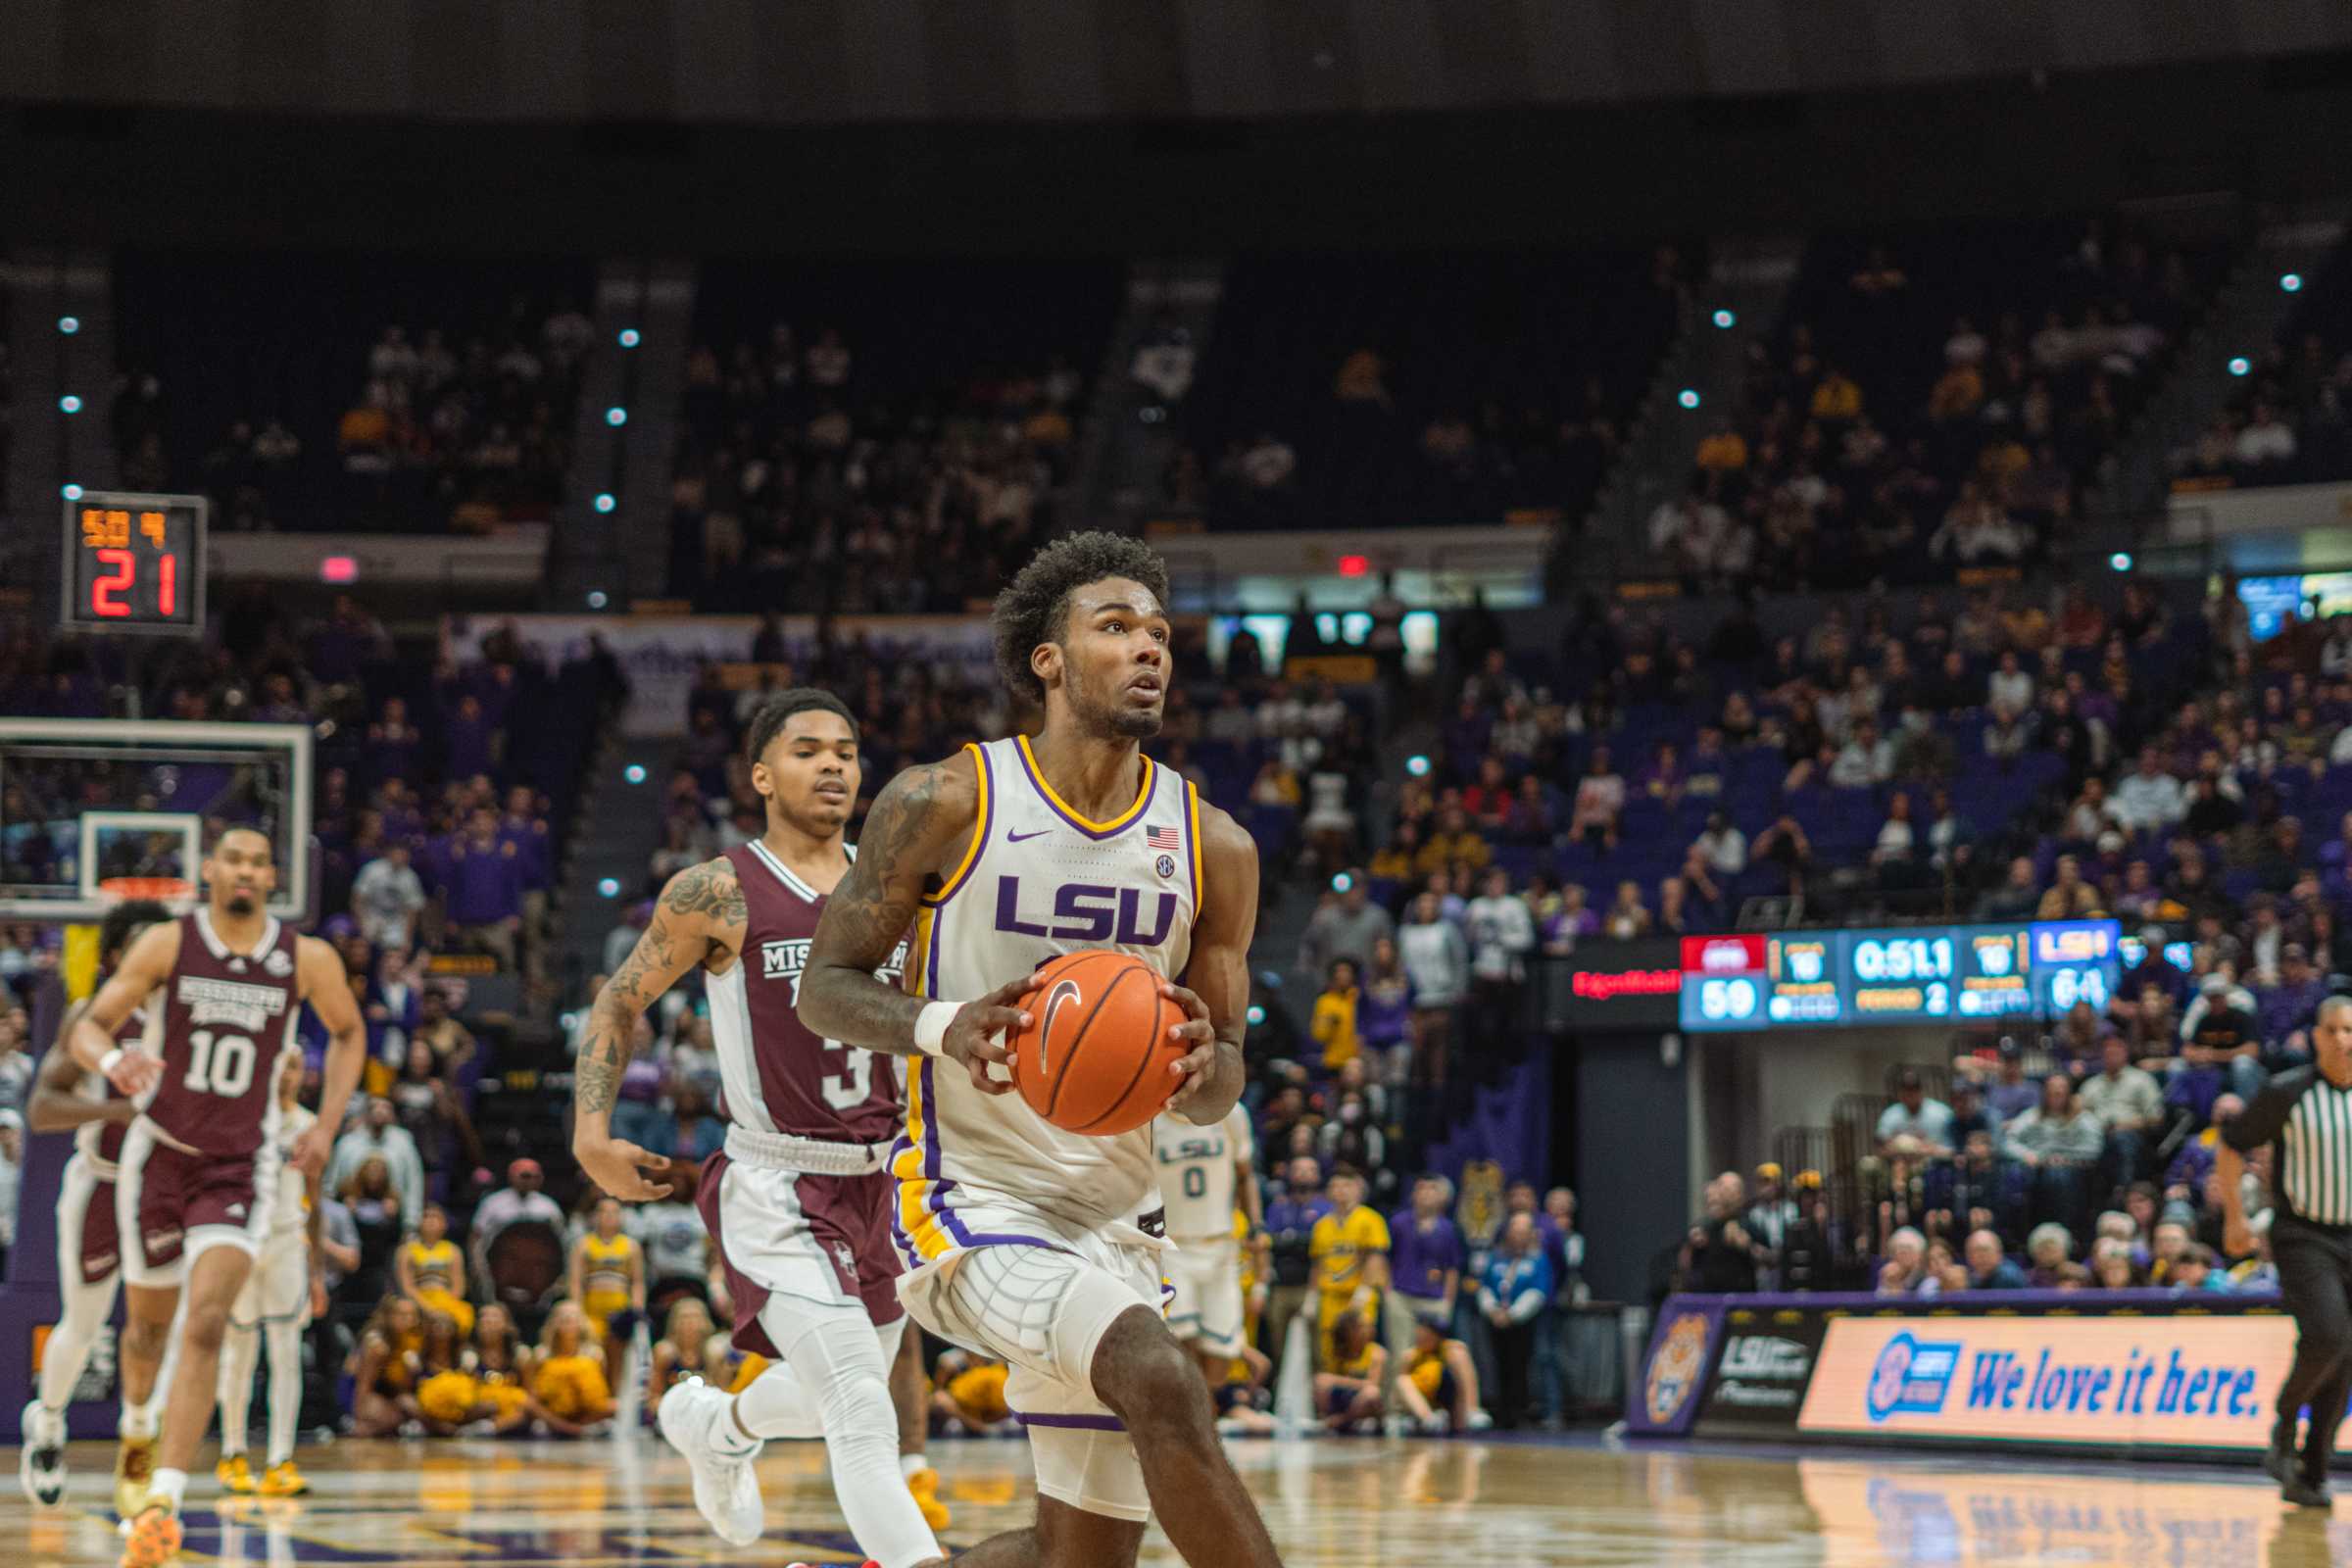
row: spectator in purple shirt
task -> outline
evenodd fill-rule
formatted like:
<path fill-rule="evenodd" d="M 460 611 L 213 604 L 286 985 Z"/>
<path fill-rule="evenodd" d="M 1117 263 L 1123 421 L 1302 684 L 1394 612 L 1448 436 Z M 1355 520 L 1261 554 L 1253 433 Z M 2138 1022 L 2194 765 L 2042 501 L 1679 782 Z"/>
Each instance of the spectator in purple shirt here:
<path fill-rule="evenodd" d="M 368 727 L 366 749 L 366 770 L 369 778 L 379 782 L 413 779 L 416 774 L 422 742 L 421 732 L 409 720 L 406 701 L 398 696 L 385 699 L 377 720 Z"/>
<path fill-rule="evenodd" d="M 484 715 L 479 699 L 469 693 L 461 697 L 444 718 L 448 775 L 453 778 L 468 779 L 478 775 L 493 775 L 496 770 L 497 734 Z"/>
<path fill-rule="evenodd" d="M 547 821 L 538 813 L 536 795 L 528 785 L 517 785 L 509 791 L 506 812 L 499 824 L 499 841 L 515 849 L 523 884 L 522 917 L 523 954 L 526 966 L 536 975 L 538 951 L 547 928 L 548 902 L 552 889 L 553 856 Z"/>
<path fill-rule="evenodd" d="M 1265 1204 L 1265 1224 L 1269 1238 L 1274 1277 L 1266 1314 L 1267 1341 L 1279 1359 L 1284 1351 L 1290 1322 L 1298 1315 L 1309 1295 L 1311 1270 L 1310 1243 L 1316 1221 L 1333 1210 L 1333 1205 L 1321 1191 L 1320 1167 L 1311 1153 L 1295 1156 L 1285 1168 L 1287 1187 Z"/>
<path fill-rule="evenodd" d="M 514 845 L 500 842 L 496 813 L 486 805 L 472 810 L 468 830 L 450 846 L 448 915 L 460 938 L 492 954 L 507 970 L 514 969 L 524 889 L 519 855 Z"/>
<path fill-rule="evenodd" d="M 2265 1064 L 2275 1070 L 2291 1063 L 2284 1048 L 2289 1039 L 2304 1030 L 2315 1014 L 2318 1004 L 2329 995 L 2328 984 L 2316 970 L 2304 946 L 2288 942 L 2281 950 L 2278 983 L 2257 989 L 2257 1025 L 2269 1058 Z"/>
<path fill-rule="evenodd" d="M 1451 1335 L 1465 1254 L 1459 1231 L 1447 1213 L 1452 1198 L 1451 1185 L 1442 1176 L 1427 1174 L 1415 1180 L 1409 1208 L 1398 1212 L 1391 1218 L 1391 1272 L 1396 1298 L 1414 1320 L 1432 1323 L 1444 1337 Z"/>
<path fill-rule="evenodd" d="M 1360 1050 L 1376 1081 L 1399 1092 L 1409 1082 L 1412 1051 L 1411 1018 L 1415 993 L 1393 937 L 1383 935 L 1374 941 L 1370 967 L 1358 990 L 1355 1020 Z"/>

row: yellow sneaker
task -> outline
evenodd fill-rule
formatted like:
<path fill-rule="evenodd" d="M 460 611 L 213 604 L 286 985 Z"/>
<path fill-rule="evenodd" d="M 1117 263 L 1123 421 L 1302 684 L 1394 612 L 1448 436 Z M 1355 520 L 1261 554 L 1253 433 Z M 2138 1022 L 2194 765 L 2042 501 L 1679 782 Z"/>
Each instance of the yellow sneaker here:
<path fill-rule="evenodd" d="M 237 1495 L 253 1495 L 256 1491 L 256 1483 L 247 1457 L 242 1453 L 221 1458 L 216 1465 L 216 1478 L 225 1492 Z"/>
<path fill-rule="evenodd" d="M 142 1509 L 133 1522 L 119 1568 L 161 1568 L 178 1555 L 182 1540 L 181 1526 L 171 1508 L 163 1502 L 156 1502 Z"/>
<path fill-rule="evenodd" d="M 938 1497 L 939 1478 L 935 1470 L 926 1468 L 915 1472 L 906 1478 L 907 1487 L 931 1530 L 935 1533 L 947 1529 L 951 1521 L 950 1510 Z"/>
<path fill-rule="evenodd" d="M 115 1500 L 119 1516 L 126 1522 L 135 1519 L 145 1507 L 155 1469 L 156 1438 L 122 1438 L 119 1444 L 115 1475 Z"/>
<path fill-rule="evenodd" d="M 307 1480 L 300 1472 L 295 1463 L 290 1459 L 269 1468 L 259 1483 L 259 1494 L 265 1497 L 290 1497 L 302 1495 L 310 1490 Z"/>

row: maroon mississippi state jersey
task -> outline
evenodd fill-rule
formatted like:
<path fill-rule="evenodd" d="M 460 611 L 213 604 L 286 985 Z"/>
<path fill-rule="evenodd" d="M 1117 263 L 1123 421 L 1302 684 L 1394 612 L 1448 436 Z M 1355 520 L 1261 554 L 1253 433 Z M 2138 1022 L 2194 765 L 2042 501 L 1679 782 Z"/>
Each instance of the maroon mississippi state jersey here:
<path fill-rule="evenodd" d="M 724 1115 L 753 1129 L 829 1142 L 875 1144 L 895 1138 L 901 1117 L 901 1085 L 896 1057 L 818 1037 L 800 1021 L 796 1008 L 804 969 L 825 899 L 756 840 L 725 852 L 745 894 L 746 927 L 738 963 L 707 981 L 712 1033 L 722 1074 Z M 898 984 L 907 953 L 903 939 L 876 978 Z"/>
<path fill-rule="evenodd" d="M 260 1149 L 275 1114 L 274 1075 L 281 1054 L 292 1046 L 300 1005 L 296 961 L 297 933 L 274 918 L 268 919 L 257 947 L 251 954 L 232 953 L 213 929 L 206 909 L 181 917 L 181 939 L 175 971 L 160 993 L 162 1019 L 158 1044 L 165 1071 L 141 1104 L 147 1118 L 173 1142 L 204 1154 L 249 1158 Z"/>

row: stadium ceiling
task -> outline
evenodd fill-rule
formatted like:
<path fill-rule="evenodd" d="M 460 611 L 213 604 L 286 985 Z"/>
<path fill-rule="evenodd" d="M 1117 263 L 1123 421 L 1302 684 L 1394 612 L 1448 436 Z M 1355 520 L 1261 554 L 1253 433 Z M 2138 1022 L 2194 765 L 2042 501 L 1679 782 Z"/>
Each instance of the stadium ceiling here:
<path fill-rule="evenodd" d="M 644 125 L 1237 120 L 1397 112 L 1451 112 L 1882 90 L 1944 82 L 2115 71 L 2194 61 L 2295 60 L 2340 81 L 2352 42 L 2352 7 L 2310 0 L 558 0 L 481 6 L 478 0 L 221 0 L 196 7 L 150 1 L 10 0 L 7 48 L 0 50 L 0 104 L 132 106 L 365 119 Z"/>

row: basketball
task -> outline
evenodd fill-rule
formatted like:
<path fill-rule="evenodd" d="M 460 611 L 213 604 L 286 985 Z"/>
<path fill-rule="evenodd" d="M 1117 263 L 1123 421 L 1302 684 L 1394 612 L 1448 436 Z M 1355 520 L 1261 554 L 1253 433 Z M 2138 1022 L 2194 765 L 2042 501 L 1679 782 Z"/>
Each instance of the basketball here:
<path fill-rule="evenodd" d="M 1162 1107 L 1175 1085 L 1166 1068 L 1189 1052 L 1167 1032 L 1187 1017 L 1182 1006 L 1159 993 L 1160 976 L 1139 958 L 1111 951 L 1089 951 L 1057 957 L 1036 970 L 1037 993 L 1027 1006 L 1033 1021 L 1014 1040 L 1014 1081 L 1023 1099 L 1043 1119 L 1066 1131 L 1100 1137 L 1115 1136 L 1143 1126 Z"/>

